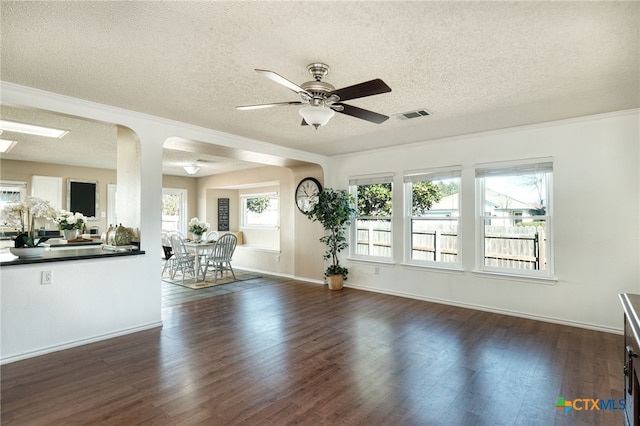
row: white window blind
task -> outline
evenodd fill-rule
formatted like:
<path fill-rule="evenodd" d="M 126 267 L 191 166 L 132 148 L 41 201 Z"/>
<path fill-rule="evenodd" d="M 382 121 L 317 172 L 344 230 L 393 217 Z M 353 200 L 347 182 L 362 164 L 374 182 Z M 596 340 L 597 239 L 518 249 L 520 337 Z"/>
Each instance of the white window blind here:
<path fill-rule="evenodd" d="M 393 173 L 383 173 L 385 174 L 380 174 L 360 176 L 354 176 L 349 179 L 349 185 L 354 186 L 369 185 L 383 183 L 392 183 L 394 175 Z"/>
<path fill-rule="evenodd" d="M 452 167 L 442 168 L 405 172 L 403 179 L 405 183 L 411 182 L 432 181 L 442 180 L 460 177 L 462 168 L 461 166 L 454 166 Z"/>
<path fill-rule="evenodd" d="M 529 162 L 516 164 L 502 163 L 476 165 L 476 178 L 503 176 L 517 176 L 551 172 L 553 171 L 553 163 L 548 159 L 534 159 Z"/>

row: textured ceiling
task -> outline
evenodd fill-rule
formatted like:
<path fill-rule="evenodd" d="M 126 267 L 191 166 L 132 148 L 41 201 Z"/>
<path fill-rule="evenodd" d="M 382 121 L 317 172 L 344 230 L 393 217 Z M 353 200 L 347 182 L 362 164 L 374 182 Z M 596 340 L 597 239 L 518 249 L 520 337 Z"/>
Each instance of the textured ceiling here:
<path fill-rule="evenodd" d="M 639 107 L 640 8 L 638 2 L 324 2 L 308 1 L 290 2 L 15 2 L 1 1 L 1 80 L 176 120 L 310 152 L 331 155 L 540 122 Z M 393 117 L 380 126 L 338 113 L 327 125 L 317 130 L 301 125 L 296 106 L 238 112 L 236 105 L 299 100 L 296 94 L 252 71 L 256 68 L 272 70 L 298 84 L 309 80 L 306 64 L 325 61 L 332 68 L 325 80 L 338 88 L 380 77 L 392 88 L 392 92 L 347 102 Z M 404 122 L 392 116 L 424 107 L 434 115 Z"/>

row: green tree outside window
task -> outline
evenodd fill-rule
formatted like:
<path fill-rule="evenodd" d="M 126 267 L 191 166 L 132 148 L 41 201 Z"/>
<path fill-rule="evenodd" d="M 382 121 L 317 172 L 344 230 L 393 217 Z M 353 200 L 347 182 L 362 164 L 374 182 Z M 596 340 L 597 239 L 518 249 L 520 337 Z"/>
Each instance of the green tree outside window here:
<path fill-rule="evenodd" d="M 258 197 L 254 198 L 248 198 L 246 202 L 247 210 L 252 212 L 258 214 L 265 212 L 269 205 L 270 201 L 269 197 Z"/>

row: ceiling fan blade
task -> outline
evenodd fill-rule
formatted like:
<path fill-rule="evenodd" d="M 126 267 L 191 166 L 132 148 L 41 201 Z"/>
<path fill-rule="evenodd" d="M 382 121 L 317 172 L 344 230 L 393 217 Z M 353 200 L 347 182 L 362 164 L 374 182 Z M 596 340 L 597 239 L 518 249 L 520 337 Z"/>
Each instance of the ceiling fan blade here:
<path fill-rule="evenodd" d="M 303 103 L 304 102 L 296 101 L 293 101 L 289 102 L 284 102 L 265 104 L 252 105 L 238 106 L 234 107 L 239 110 L 249 110 L 269 108 L 279 106 L 298 105 L 302 105 Z"/>
<path fill-rule="evenodd" d="M 279 84 L 284 86 L 293 91 L 297 93 L 304 93 L 311 97 L 312 95 L 302 88 L 296 84 L 292 82 L 278 74 L 272 71 L 267 70 L 255 69 L 255 71 L 269 79 Z"/>
<path fill-rule="evenodd" d="M 343 107 L 342 111 L 336 109 L 336 112 L 351 116 L 371 122 L 378 124 L 382 123 L 388 119 L 389 117 L 378 113 L 349 105 L 341 103 L 339 104 L 333 104 L 335 105 L 339 105 Z"/>
<path fill-rule="evenodd" d="M 380 79 L 376 79 L 335 90 L 329 95 L 338 95 L 340 101 L 344 101 L 388 92 L 392 91 L 390 87 Z"/>

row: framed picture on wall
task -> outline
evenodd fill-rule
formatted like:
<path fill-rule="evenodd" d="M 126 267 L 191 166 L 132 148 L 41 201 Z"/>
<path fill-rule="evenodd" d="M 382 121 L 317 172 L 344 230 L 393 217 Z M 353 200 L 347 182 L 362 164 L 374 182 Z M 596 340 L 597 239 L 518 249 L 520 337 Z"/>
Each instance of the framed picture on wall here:
<path fill-rule="evenodd" d="M 218 231 L 229 231 L 229 198 L 218 198 Z"/>

